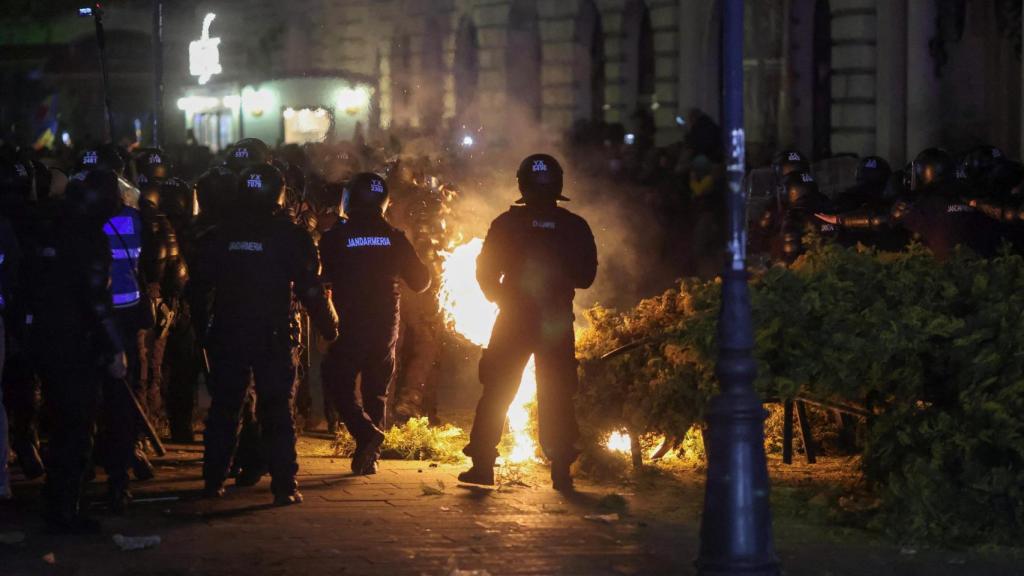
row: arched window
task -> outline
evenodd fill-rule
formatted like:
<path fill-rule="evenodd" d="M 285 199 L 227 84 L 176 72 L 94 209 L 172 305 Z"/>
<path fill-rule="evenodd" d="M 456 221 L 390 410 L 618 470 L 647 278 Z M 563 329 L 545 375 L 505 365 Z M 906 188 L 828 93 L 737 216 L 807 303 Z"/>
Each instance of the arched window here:
<path fill-rule="evenodd" d="M 625 65 L 624 70 L 625 92 L 623 118 L 629 120 L 634 130 L 642 132 L 654 124 L 650 107 L 655 93 L 655 70 L 654 37 L 648 8 L 643 0 L 632 0 L 627 6 L 623 15 L 624 49 Z"/>
<path fill-rule="evenodd" d="M 411 125 L 413 118 L 413 109 L 412 102 L 413 90 L 412 81 L 413 77 L 412 68 L 411 41 L 407 34 L 395 37 L 392 44 L 389 63 L 391 83 L 391 98 L 392 102 L 391 111 L 392 124 L 399 125 Z"/>
<path fill-rule="evenodd" d="M 476 26 L 467 15 L 461 19 L 456 36 L 455 58 L 453 71 L 455 92 L 456 116 L 460 121 L 468 121 L 476 102 L 479 73 L 479 43 Z"/>
<path fill-rule="evenodd" d="M 507 80 L 507 95 L 516 112 L 524 114 L 527 120 L 541 121 L 542 111 L 541 82 L 541 70 L 542 54 L 538 15 L 535 0 L 516 0 L 510 8 L 506 58 Z"/>
<path fill-rule="evenodd" d="M 586 0 L 582 5 L 576 23 L 576 68 L 575 72 L 576 96 L 576 118 L 602 122 L 604 117 L 605 91 L 606 78 L 605 71 L 605 50 L 603 26 L 600 13 L 593 0 Z"/>
<path fill-rule="evenodd" d="M 420 121 L 420 125 L 430 131 L 438 129 L 441 125 L 444 113 L 444 80 L 445 76 L 443 46 L 443 29 L 436 20 L 429 20 L 423 37 L 422 58 L 419 73 L 419 79 L 416 91 Z"/>
<path fill-rule="evenodd" d="M 819 159 L 831 156 L 831 52 L 832 48 L 831 25 L 831 13 L 829 0 L 817 0 L 814 15 L 813 50 L 813 159 Z"/>

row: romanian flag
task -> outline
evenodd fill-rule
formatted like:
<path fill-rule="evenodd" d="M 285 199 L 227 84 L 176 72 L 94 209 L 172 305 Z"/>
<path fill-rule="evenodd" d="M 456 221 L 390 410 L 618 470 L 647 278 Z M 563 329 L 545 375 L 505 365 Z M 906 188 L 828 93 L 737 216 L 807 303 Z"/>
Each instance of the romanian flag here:
<path fill-rule="evenodd" d="M 34 133 L 38 135 L 33 146 L 37 150 L 44 148 L 52 148 L 57 138 L 58 125 L 57 114 L 57 95 L 53 94 L 42 101 L 39 106 L 34 117 L 33 128 Z"/>

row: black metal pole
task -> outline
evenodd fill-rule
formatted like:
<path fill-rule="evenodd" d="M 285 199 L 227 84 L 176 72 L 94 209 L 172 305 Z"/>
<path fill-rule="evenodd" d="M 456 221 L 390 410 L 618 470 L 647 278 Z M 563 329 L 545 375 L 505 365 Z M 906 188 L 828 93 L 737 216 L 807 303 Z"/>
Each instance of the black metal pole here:
<path fill-rule="evenodd" d="M 700 548 L 697 567 L 701 575 L 778 575 L 780 569 L 773 543 L 767 470 L 763 439 L 764 408 L 753 387 L 757 369 L 753 355 L 754 339 L 745 260 L 746 237 L 744 180 L 745 168 L 745 135 L 743 127 L 743 78 L 744 0 L 722 0 L 723 125 L 727 163 L 728 262 L 723 273 L 722 302 L 719 320 L 719 357 L 716 371 L 720 386 L 720 393 L 711 400 L 707 417 L 708 466 Z"/>
<path fill-rule="evenodd" d="M 105 48 L 105 34 L 102 19 L 103 12 L 97 4 L 93 10 L 93 12 L 99 55 L 104 98 L 107 134 L 106 140 L 112 142 L 114 138 L 114 124 L 111 104 L 108 67 Z"/>
<path fill-rule="evenodd" d="M 152 146 L 159 148 L 161 146 L 163 115 L 164 86 L 163 69 L 163 0 L 153 0 L 153 29 L 152 33 L 153 39 L 154 83 L 154 106 L 152 124 Z"/>

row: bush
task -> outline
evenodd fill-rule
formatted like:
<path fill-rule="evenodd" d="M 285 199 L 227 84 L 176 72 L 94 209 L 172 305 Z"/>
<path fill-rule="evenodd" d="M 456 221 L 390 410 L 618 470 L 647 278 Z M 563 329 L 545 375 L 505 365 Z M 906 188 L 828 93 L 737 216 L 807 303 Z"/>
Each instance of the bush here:
<path fill-rule="evenodd" d="M 1007 254 L 987 261 L 960 254 L 942 264 L 918 247 L 901 254 L 885 254 L 828 246 L 814 248 L 790 268 L 774 267 L 752 279 L 751 291 L 759 375 L 755 385 L 763 397 L 791 398 L 798 394 L 865 404 L 875 414 L 868 422 L 862 462 L 864 475 L 883 501 L 877 523 L 904 538 L 928 538 L 952 542 L 1013 541 L 1024 533 L 1024 259 Z M 715 337 L 720 291 L 716 282 L 687 282 L 622 314 L 598 307 L 587 314 L 592 326 L 581 338 L 583 386 L 579 397 L 579 413 L 584 434 L 593 441 L 618 428 L 683 437 L 692 424 L 700 423 L 709 398 L 715 393 Z M 643 342 L 637 349 L 602 362 L 600 355 L 638 339 Z"/>
<path fill-rule="evenodd" d="M 394 426 L 385 432 L 385 439 L 381 449 L 382 457 L 386 459 L 411 460 L 430 460 L 445 463 L 458 463 L 464 461 L 466 457 L 460 452 L 467 442 L 467 434 L 460 428 L 450 425 L 431 427 L 427 417 L 413 418 L 402 424 Z M 341 426 L 334 443 L 333 450 L 335 455 L 341 457 L 351 457 L 356 447 L 355 439 Z"/>

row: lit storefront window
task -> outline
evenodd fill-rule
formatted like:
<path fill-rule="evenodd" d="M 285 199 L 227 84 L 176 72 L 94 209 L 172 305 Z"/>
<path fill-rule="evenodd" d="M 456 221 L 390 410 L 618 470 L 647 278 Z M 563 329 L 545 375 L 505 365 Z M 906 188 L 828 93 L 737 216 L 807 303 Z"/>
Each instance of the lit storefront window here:
<path fill-rule="evenodd" d="M 330 132 L 333 122 L 332 114 L 324 108 L 287 108 L 283 111 L 284 133 L 284 142 L 288 144 L 300 144 L 312 142 L 322 142 L 326 140 Z"/>

